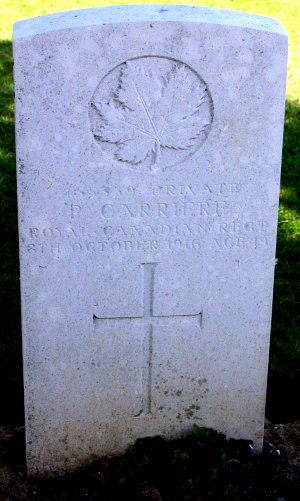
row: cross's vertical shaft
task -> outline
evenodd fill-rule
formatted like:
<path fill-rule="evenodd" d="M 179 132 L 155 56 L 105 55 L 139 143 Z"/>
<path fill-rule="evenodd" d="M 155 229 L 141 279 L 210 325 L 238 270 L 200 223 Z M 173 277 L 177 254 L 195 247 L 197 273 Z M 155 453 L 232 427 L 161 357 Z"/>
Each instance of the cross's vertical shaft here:
<path fill-rule="evenodd" d="M 153 303 L 154 281 L 154 272 L 156 264 L 154 263 L 146 263 L 142 265 L 144 272 L 144 281 L 143 296 L 144 318 L 148 318 L 153 316 Z"/>
<path fill-rule="evenodd" d="M 144 365 L 144 376 L 143 378 L 144 382 L 143 413 L 147 415 L 151 413 L 151 408 L 152 366 L 153 340 L 153 326 L 150 320 L 148 327 L 147 337 L 145 345 L 146 355 Z M 144 318 L 151 318 L 153 315 L 153 304 L 154 282 L 154 274 L 156 263 L 146 263 L 142 265 L 144 272 L 143 295 L 143 314 Z"/>

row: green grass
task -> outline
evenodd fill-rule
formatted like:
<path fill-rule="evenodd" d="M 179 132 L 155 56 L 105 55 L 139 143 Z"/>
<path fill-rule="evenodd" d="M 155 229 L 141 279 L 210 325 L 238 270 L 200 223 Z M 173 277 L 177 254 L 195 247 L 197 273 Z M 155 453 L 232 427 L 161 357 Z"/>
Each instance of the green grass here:
<path fill-rule="evenodd" d="M 209 1 L 203 0 L 197 4 L 247 11 L 276 18 L 280 20 L 288 32 L 290 42 L 287 89 L 287 98 L 282 173 L 282 182 L 279 217 L 277 255 L 278 260 L 275 277 L 274 306 L 272 328 L 268 399 L 268 414 L 275 419 L 300 419 L 299 401 L 297 397 L 300 383 L 300 337 L 299 272 L 300 252 L 299 238 L 300 234 L 300 96 L 300 17 L 299 0 L 213 0 Z M 86 2 L 82 0 L 2 0 L 0 6 L 0 123 L 0 165 L 1 169 L 0 204 L 0 216 L 3 224 L 1 249 L 2 253 L 0 275 L 1 284 L 0 301 L 2 334 L 0 340 L 0 388 L 1 398 L 0 422 L 19 422 L 22 418 L 21 340 L 20 329 L 19 285 L 15 161 L 11 33 L 13 22 L 26 18 L 53 12 L 100 5 L 98 0 Z M 104 1 L 102 5 L 124 4 L 130 2 L 122 1 L 116 2 Z M 289 399 L 287 390 L 292 388 L 295 397 Z M 186 4 L 191 2 L 182 1 L 177 3 Z"/>

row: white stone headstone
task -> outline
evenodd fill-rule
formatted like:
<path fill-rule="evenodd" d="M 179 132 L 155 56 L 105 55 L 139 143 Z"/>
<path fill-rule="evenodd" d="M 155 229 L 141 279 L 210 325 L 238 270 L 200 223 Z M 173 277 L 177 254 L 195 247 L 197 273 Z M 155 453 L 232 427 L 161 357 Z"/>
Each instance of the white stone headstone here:
<path fill-rule="evenodd" d="M 31 475 L 55 474 L 71 470 L 101 456 L 121 453 L 139 437 L 151 435 L 174 437 L 188 433 L 194 425 L 211 427 L 232 437 L 253 440 L 257 451 L 262 446 L 272 296 L 285 92 L 287 36 L 280 24 L 272 19 L 231 11 L 188 6 L 144 5 L 81 10 L 45 16 L 17 23 L 14 30 L 16 121 L 27 447 L 28 470 Z"/>

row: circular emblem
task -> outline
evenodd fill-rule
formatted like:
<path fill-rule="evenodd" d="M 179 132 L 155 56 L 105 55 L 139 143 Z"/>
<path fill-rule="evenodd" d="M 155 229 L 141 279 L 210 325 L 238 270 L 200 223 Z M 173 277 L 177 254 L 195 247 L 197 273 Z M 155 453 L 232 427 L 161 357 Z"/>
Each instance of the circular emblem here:
<path fill-rule="evenodd" d="M 95 139 L 105 152 L 120 164 L 136 168 L 148 168 L 152 170 L 164 169 L 180 163 L 195 152 L 202 144 L 206 138 L 211 126 L 213 115 L 213 105 L 211 95 L 203 79 L 190 67 L 182 62 L 164 57 L 147 56 L 129 60 L 117 66 L 102 79 L 95 91 L 90 104 L 90 118 L 92 131 Z"/>

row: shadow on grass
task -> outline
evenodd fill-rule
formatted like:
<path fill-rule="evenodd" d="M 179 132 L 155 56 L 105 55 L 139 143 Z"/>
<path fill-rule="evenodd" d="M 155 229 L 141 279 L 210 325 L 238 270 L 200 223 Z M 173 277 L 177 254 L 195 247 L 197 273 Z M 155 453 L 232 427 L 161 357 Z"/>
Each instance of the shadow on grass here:
<path fill-rule="evenodd" d="M 300 246 L 300 107 L 298 103 L 287 101 L 286 110 L 283 154 L 277 249 L 277 257 L 278 261 L 275 272 L 275 280 L 270 357 L 267 403 L 267 416 L 274 422 L 300 420 L 300 399 L 298 398 L 300 385 Z"/>
<path fill-rule="evenodd" d="M 277 252 L 278 264 L 276 268 L 270 363 L 267 405 L 267 417 L 274 421 L 284 421 L 300 419 L 299 399 L 297 397 L 300 385 L 300 340 L 299 269 L 297 265 L 300 261 L 299 230 L 300 202 L 299 198 L 300 178 L 300 108 L 298 104 L 287 101 L 282 174 L 282 187 Z M 23 420 L 23 396 L 20 315 L 19 276 L 15 160 L 12 69 L 12 42 L 0 42 L 0 147 L 1 185 L 0 189 L 1 211 L 0 216 L 3 224 L 1 250 L 2 254 L 0 275 L 1 285 L 0 301 L 2 334 L 0 340 L 0 392 L 1 396 L 0 417 L 0 424 L 21 424 Z"/>
<path fill-rule="evenodd" d="M 1 170 L 0 199 L 0 217 L 3 225 L 1 243 L 0 280 L 0 301 L 1 321 L 0 354 L 0 393 L 1 397 L 0 412 L 0 424 L 20 424 L 23 420 L 23 395 L 20 313 L 19 274 L 18 247 L 17 214 L 16 179 L 15 174 L 15 156 L 14 125 L 12 63 L 12 42 L 1 42 L 0 47 L 0 166 Z"/>

